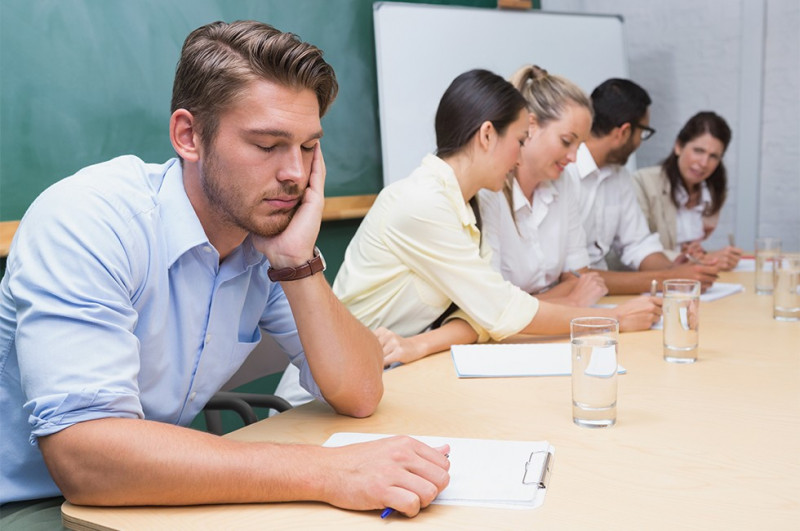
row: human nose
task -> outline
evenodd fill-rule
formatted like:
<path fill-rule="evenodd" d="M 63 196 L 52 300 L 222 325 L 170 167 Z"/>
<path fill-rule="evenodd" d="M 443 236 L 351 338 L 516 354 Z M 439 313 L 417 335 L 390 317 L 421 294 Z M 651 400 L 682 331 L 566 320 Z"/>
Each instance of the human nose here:
<path fill-rule="evenodd" d="M 300 148 L 299 147 L 288 150 L 278 173 L 278 180 L 285 181 L 298 181 L 306 177 L 304 158 Z"/>
<path fill-rule="evenodd" d="M 568 162 L 572 163 L 576 162 L 577 158 L 577 147 L 570 149 L 567 154 L 567 158 Z"/>

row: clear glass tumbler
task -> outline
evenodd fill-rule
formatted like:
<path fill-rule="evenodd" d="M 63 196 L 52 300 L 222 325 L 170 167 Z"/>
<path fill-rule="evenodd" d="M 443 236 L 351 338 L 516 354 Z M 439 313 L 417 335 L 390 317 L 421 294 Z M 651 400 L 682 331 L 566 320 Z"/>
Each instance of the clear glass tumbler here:
<path fill-rule="evenodd" d="M 619 322 L 614 318 L 585 317 L 573 319 L 570 324 L 572 352 L 572 402 L 573 422 L 579 426 L 597 428 L 615 425 L 617 415 L 618 344 Z"/>

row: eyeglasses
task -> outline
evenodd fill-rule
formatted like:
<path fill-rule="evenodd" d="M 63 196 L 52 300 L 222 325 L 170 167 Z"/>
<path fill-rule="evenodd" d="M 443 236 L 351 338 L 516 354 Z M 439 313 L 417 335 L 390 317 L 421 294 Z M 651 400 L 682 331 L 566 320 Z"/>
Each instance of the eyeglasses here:
<path fill-rule="evenodd" d="M 641 140 L 646 141 L 656 133 L 656 130 L 650 127 L 639 124 L 634 124 L 634 127 L 641 129 Z"/>

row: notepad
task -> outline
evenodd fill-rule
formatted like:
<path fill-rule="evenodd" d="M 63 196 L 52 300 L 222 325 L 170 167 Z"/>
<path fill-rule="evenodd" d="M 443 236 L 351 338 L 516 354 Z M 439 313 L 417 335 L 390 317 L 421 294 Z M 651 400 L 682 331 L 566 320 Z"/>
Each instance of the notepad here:
<path fill-rule="evenodd" d="M 554 449 L 547 441 L 517 441 L 426 436 L 411 436 L 430 446 L 437 447 L 446 444 L 450 446 L 450 483 L 433 502 L 437 504 L 522 509 L 532 509 L 540 506 L 544 502 L 549 475 L 552 468 Z M 323 446 L 334 447 L 386 438 L 392 435 L 346 432 L 334 433 Z"/>
<path fill-rule="evenodd" d="M 565 376 L 571 374 L 571 345 L 567 343 L 487 344 L 451 345 L 451 355 L 459 378 L 491 377 L 552 376 Z M 622 374 L 626 372 L 622 366 L 618 366 L 618 373 Z"/>
<path fill-rule="evenodd" d="M 731 271 L 736 272 L 755 272 L 755 258 L 741 258 L 737 264 L 737 266 Z"/>

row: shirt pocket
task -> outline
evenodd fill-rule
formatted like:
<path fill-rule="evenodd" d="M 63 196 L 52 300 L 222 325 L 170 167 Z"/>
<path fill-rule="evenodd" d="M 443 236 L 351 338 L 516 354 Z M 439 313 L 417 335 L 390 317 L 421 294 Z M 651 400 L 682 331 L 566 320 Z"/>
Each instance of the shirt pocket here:
<path fill-rule="evenodd" d="M 261 341 L 262 335 L 260 328 L 257 327 L 248 339 L 243 341 L 241 336 L 237 342 L 233 345 L 230 356 L 230 361 L 234 368 L 234 373 Z"/>

